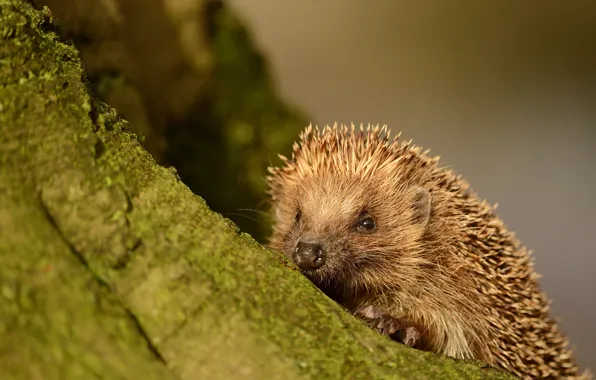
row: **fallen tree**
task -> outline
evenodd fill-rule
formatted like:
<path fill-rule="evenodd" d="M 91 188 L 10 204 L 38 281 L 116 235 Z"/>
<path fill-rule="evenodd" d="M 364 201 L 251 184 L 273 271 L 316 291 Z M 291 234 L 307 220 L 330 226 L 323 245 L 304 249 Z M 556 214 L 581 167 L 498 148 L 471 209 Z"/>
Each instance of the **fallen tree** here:
<path fill-rule="evenodd" d="M 21 0 L 0 1 L 0 372 L 2 379 L 301 379 L 508 379 L 512 376 L 478 362 L 460 361 L 407 348 L 373 332 L 318 291 L 279 254 L 266 250 L 225 218 L 211 211 L 202 199 L 181 182 L 174 169 L 158 166 L 116 111 L 92 96 L 77 50 L 57 37 L 55 24 L 48 10 L 37 11 Z"/>

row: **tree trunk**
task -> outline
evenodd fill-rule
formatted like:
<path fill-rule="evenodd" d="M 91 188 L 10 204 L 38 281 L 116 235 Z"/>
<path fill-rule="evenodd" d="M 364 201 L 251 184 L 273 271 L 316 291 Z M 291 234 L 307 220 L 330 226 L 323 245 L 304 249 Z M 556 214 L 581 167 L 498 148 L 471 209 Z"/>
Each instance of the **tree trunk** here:
<path fill-rule="evenodd" d="M 513 378 L 478 362 L 463 362 L 407 348 L 377 334 L 329 300 L 277 253 L 268 251 L 220 215 L 209 210 L 204 201 L 181 182 L 175 170 L 159 166 L 115 111 L 92 96 L 77 50 L 57 37 L 55 24 L 48 10 L 38 11 L 20 0 L 0 0 L 0 378 L 5 379 L 436 379 Z"/>
<path fill-rule="evenodd" d="M 223 213 L 260 242 L 269 231 L 270 221 L 266 217 L 264 205 L 266 166 L 271 162 L 278 162 L 277 153 L 290 154 L 292 142 L 306 123 L 306 117 L 280 99 L 269 73 L 267 61 L 254 46 L 249 32 L 230 8 L 221 0 L 50 0 L 33 0 L 38 6 L 47 5 L 60 24 L 60 32 L 75 43 L 85 64 L 92 88 L 98 98 L 116 108 L 122 116 L 130 122 L 131 131 L 143 137 L 143 145 L 153 156 L 159 164 L 175 166 L 182 180 L 196 193 L 200 194 L 215 211 Z"/>

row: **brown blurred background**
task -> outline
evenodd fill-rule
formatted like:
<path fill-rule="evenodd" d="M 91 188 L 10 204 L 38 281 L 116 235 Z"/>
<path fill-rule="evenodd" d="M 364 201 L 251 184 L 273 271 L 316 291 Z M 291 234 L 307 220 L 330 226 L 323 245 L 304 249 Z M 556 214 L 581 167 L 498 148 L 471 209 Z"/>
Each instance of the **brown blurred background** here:
<path fill-rule="evenodd" d="M 443 158 L 443 162 L 465 176 L 480 194 L 499 206 L 500 214 L 526 245 L 535 251 L 537 269 L 544 275 L 542 284 L 554 302 L 553 309 L 576 349 L 582 365 L 596 370 L 596 227 L 596 1 L 503 1 L 486 3 L 467 0 L 454 2 L 438 1 L 413 2 L 402 0 L 333 0 L 317 1 L 229 0 L 230 4 L 244 17 L 259 45 L 269 59 L 283 96 L 304 109 L 315 123 L 352 122 L 385 123 Z"/>

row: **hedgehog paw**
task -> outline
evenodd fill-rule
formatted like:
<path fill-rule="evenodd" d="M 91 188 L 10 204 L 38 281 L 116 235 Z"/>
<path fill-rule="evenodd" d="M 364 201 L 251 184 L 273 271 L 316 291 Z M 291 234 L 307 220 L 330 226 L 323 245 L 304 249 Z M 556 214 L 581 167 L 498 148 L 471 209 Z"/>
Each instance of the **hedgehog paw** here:
<path fill-rule="evenodd" d="M 353 313 L 358 317 L 366 321 L 370 328 L 376 330 L 383 335 L 389 336 L 395 334 L 403 326 L 400 320 L 391 316 L 390 314 L 386 313 L 381 309 L 373 305 L 369 305 L 359 308 Z"/>
<path fill-rule="evenodd" d="M 403 329 L 400 332 L 400 341 L 405 345 L 411 347 L 415 347 L 420 337 L 420 333 L 417 328 L 413 326 L 410 326 Z"/>
<path fill-rule="evenodd" d="M 385 335 L 410 347 L 414 347 L 420 338 L 420 334 L 417 328 L 409 325 L 400 319 L 392 316 L 386 313 L 381 309 L 373 305 L 369 305 L 359 308 L 353 313 L 358 317 L 366 321 L 369 327 L 379 332 L 380 334 Z"/>
<path fill-rule="evenodd" d="M 401 325 L 400 321 L 387 314 L 384 314 L 379 317 L 369 322 L 369 326 L 377 331 L 383 335 L 390 336 L 394 335 L 400 329 Z"/>

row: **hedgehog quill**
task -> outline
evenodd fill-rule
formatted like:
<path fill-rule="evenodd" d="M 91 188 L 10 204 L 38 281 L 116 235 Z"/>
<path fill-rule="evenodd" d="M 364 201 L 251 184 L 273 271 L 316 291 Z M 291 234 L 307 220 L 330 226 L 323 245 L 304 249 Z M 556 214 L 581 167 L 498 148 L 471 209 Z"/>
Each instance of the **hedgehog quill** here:
<path fill-rule="evenodd" d="M 439 159 L 408 142 L 399 142 L 399 135 L 392 139 L 386 126 L 336 126 L 321 128 L 310 125 L 301 133 L 289 159 L 282 156 L 283 166 L 269 168 L 268 183 L 274 221 L 269 246 L 291 258 L 306 277 L 330 297 L 379 332 L 412 347 L 462 359 L 475 358 L 505 369 L 525 379 L 548 378 L 590 379 L 591 373 L 580 374 L 567 340 L 549 313 L 549 301 L 539 287 L 530 254 L 495 214 L 494 208 L 475 194 L 461 177 L 439 166 Z"/>

